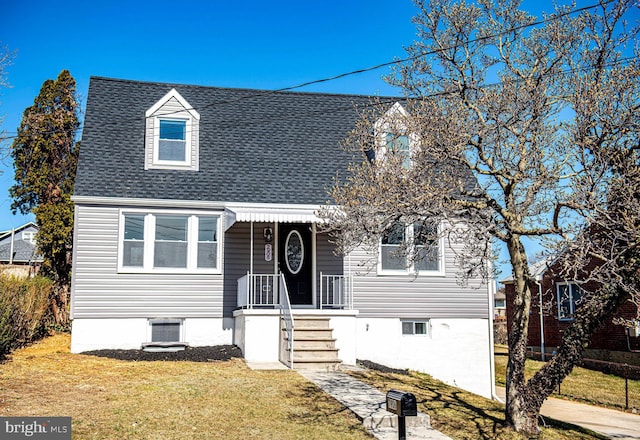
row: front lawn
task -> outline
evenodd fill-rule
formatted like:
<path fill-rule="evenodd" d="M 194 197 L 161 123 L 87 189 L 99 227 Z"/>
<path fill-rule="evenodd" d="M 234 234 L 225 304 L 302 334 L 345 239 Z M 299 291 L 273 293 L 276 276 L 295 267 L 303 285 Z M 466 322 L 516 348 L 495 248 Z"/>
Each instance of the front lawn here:
<path fill-rule="evenodd" d="M 240 358 L 222 362 L 202 362 L 172 361 L 136 362 L 69 353 L 69 335 L 62 334 L 45 339 L 30 347 L 14 352 L 8 362 L 0 365 L 0 416 L 72 416 L 73 439 L 225 439 L 242 438 L 271 439 L 363 439 L 370 438 L 359 421 L 345 408 L 293 371 L 251 371 Z"/>
<path fill-rule="evenodd" d="M 622 410 L 625 410 L 625 382 L 624 378 L 580 367 L 574 367 L 573 371 L 563 381 L 560 387 L 560 394 L 554 393 L 552 397 L 564 398 L 590 404 Z M 502 346 L 497 346 L 495 359 L 496 371 L 496 385 L 505 387 L 506 367 L 508 358 L 506 348 Z M 627 380 L 629 408 L 640 408 L 640 380 Z M 527 379 L 533 376 L 545 363 L 539 361 L 528 359 L 525 365 L 525 375 Z"/>
<path fill-rule="evenodd" d="M 431 416 L 431 426 L 454 439 L 463 439 L 474 440 L 481 439 L 524 440 L 529 438 L 516 433 L 505 426 L 504 405 L 499 403 L 442 383 L 426 375 L 413 372 L 409 374 L 386 373 L 372 370 L 366 370 L 362 372 L 349 372 L 355 377 L 385 392 L 392 388 L 396 388 L 413 393 L 416 397 L 419 410 Z M 571 439 L 593 440 L 604 438 L 572 425 L 546 419 L 547 425 L 539 438 L 548 440 Z"/>

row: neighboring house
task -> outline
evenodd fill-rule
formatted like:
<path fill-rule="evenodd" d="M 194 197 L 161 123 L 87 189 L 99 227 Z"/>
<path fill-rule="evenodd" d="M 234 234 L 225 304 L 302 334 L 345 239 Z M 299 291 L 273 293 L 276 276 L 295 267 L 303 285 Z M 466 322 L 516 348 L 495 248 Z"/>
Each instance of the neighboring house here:
<path fill-rule="evenodd" d="M 580 306 L 580 301 L 583 291 L 593 292 L 597 290 L 597 285 L 593 282 L 584 282 L 580 280 L 566 280 L 556 275 L 560 270 L 548 261 L 541 261 L 530 266 L 530 271 L 533 281 L 530 286 L 532 294 L 532 302 L 528 333 L 528 345 L 533 352 L 544 352 L 545 356 L 554 352 L 560 344 L 563 333 L 572 322 L 574 313 Z M 638 306 L 626 300 L 601 327 L 591 336 L 591 340 L 583 357 L 608 361 L 633 363 L 640 366 L 640 329 L 638 325 L 628 330 L 622 325 L 614 323 L 615 317 L 638 321 Z M 514 287 L 512 277 L 502 281 L 505 286 L 506 295 L 508 328 L 511 329 L 514 306 Z"/>
<path fill-rule="evenodd" d="M 358 118 L 355 106 L 368 106 L 371 98 L 363 96 L 263 91 L 138 82 L 94 77 L 90 82 L 75 191 L 75 226 L 71 310 L 73 352 L 110 348 L 133 349 L 175 349 L 183 345 L 237 344 L 248 361 L 291 363 L 289 340 L 294 339 L 293 367 L 333 367 L 366 359 L 393 367 L 414 369 L 487 397 L 493 392 L 492 319 L 492 291 L 478 279 L 470 280 L 468 288 L 458 285 L 452 245 L 448 240 L 422 244 L 432 257 L 421 262 L 418 274 L 389 253 L 413 229 L 410 225 L 381 239 L 381 261 L 369 266 L 372 256 L 359 248 L 347 256 L 336 256 L 328 234 L 319 232 L 317 210 L 327 202 L 327 191 L 336 175 L 344 177 L 353 155 L 339 148 Z"/>
<path fill-rule="evenodd" d="M 506 298 L 505 291 L 504 287 L 496 290 L 494 294 L 494 318 L 502 317 L 506 317 Z"/>
<path fill-rule="evenodd" d="M 36 237 L 38 230 L 37 225 L 33 222 L 29 222 L 19 227 L 6 231 L 0 231 L 0 265 L 19 266 L 27 267 L 26 271 L 28 274 L 31 269 L 35 270 L 42 261 L 42 256 L 37 252 Z"/>

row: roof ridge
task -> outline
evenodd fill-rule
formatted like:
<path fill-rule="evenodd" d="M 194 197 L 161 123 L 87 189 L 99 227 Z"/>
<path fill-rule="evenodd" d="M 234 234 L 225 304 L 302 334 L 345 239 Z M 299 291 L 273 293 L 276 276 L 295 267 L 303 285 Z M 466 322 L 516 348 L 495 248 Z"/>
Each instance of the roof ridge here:
<path fill-rule="evenodd" d="M 182 87 L 213 89 L 231 91 L 260 93 L 271 94 L 304 95 L 311 95 L 347 97 L 388 99 L 407 100 L 408 98 L 401 96 L 388 96 L 372 94 L 364 94 L 348 93 L 299 91 L 275 89 L 264 89 L 241 87 L 226 87 L 198 84 L 178 83 L 157 81 L 135 80 L 131 79 L 96 76 L 92 75 L 89 79 L 91 80 L 109 81 L 133 84 L 144 84 L 161 86 Z"/>

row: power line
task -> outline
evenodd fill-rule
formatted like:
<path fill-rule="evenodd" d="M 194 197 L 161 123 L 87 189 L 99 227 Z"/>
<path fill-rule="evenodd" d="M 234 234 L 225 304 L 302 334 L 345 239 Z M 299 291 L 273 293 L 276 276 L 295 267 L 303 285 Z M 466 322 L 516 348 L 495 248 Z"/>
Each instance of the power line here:
<path fill-rule="evenodd" d="M 466 45 L 486 40 L 507 34 L 511 32 L 551 22 L 572 14 L 585 11 L 609 4 L 616 0 L 607 0 L 603 2 L 559 13 L 544 19 L 513 27 L 495 34 L 479 37 L 447 47 L 432 50 L 408 57 L 382 63 L 369 67 L 346 72 L 332 76 L 277 89 L 260 92 L 248 97 L 239 98 L 235 100 L 224 101 L 205 105 L 202 109 L 217 105 L 223 105 L 232 103 L 251 98 L 266 96 L 272 94 L 294 90 L 312 85 L 328 82 L 380 69 L 386 67 L 403 63 L 427 56 L 432 55 L 449 50 L 466 46 Z M 175 112 L 164 114 L 161 116 L 166 116 L 177 113 Z M 192 108 L 184 110 L 198 110 Z"/>
<path fill-rule="evenodd" d="M 382 63 L 372 66 L 342 73 L 332 76 L 306 82 L 295 85 L 272 90 L 259 91 L 256 93 L 234 99 L 214 102 L 204 105 L 198 109 L 193 107 L 186 109 L 164 113 L 160 116 L 169 116 L 183 111 L 193 110 L 197 111 L 216 106 L 220 106 L 294 90 L 317 84 L 333 81 L 350 76 L 356 75 L 415 60 L 427 56 L 436 54 L 445 51 L 462 47 L 474 43 L 483 41 L 507 34 L 516 31 L 548 23 L 573 14 L 608 5 L 617 0 L 607 0 L 598 3 L 554 14 L 544 19 L 516 26 L 494 34 L 478 37 L 470 40 L 446 47 L 423 52 L 412 56 Z M 42 135 L 53 134 L 62 130 L 51 130 L 53 131 L 38 132 L 31 135 Z M 452 92 L 445 92 L 422 96 L 421 98 L 435 97 L 444 94 L 449 94 Z M 119 124 L 129 119 L 121 120 L 104 121 L 104 124 Z M 18 138 L 17 132 L 15 135 L 5 136 L 5 140 Z M 480 87 L 496 86 L 501 83 L 496 83 Z M 394 100 L 402 100 L 407 98 L 395 97 Z M 138 120 L 140 118 L 135 118 L 128 121 Z M 77 128 L 82 129 L 83 125 Z"/>
<path fill-rule="evenodd" d="M 416 98 L 398 97 L 389 97 L 381 98 L 375 101 L 364 104 L 360 104 L 356 107 L 360 110 L 398 102 L 413 101 L 417 99 L 424 99 L 435 98 L 459 94 L 461 90 L 455 89 L 451 89 L 422 95 Z M 225 130 L 234 128 L 255 126 L 259 124 L 266 124 L 275 121 L 280 120 L 281 115 L 276 115 L 273 117 L 250 121 L 240 124 L 237 121 L 224 125 L 217 121 L 200 122 L 200 126 L 207 123 L 216 124 L 217 130 Z M 506 85 L 516 85 L 527 80 L 520 78 L 517 78 L 509 80 L 479 85 L 475 87 L 469 87 L 465 90 L 469 92 L 484 90 L 498 87 Z M 312 110 L 297 114 L 307 116 L 317 114 L 322 114 L 352 111 L 354 110 L 354 104 L 345 106 Z M 594 66 L 584 66 L 540 75 L 539 77 L 556 77 L 574 74 L 591 70 L 596 68 L 595 64 Z M 626 64 L 636 59 L 634 57 L 626 57 L 606 64 L 602 67 L 611 67 Z M 60 130 L 55 130 L 51 132 L 44 132 L 36 133 L 36 135 L 48 134 L 52 134 Z M 263 96 L 274 92 L 268 91 L 259 96 Z M 243 100 L 240 98 L 232 102 L 237 102 Z M 248 98 L 252 98 L 259 95 L 253 95 Z M 136 122 L 141 118 L 135 118 Z M 233 101 L 224 101 L 227 103 Z"/>

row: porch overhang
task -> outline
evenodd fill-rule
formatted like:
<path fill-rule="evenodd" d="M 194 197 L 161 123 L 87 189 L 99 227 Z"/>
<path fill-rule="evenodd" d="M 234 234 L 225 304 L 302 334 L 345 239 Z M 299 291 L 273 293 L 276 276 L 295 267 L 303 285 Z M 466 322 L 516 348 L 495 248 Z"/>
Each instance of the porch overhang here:
<path fill-rule="evenodd" d="M 227 207 L 225 210 L 226 217 L 225 230 L 228 230 L 235 222 L 250 222 L 273 223 L 323 223 L 325 220 L 316 214 L 320 206 L 306 207 L 267 207 L 261 206 L 259 207 Z"/>

